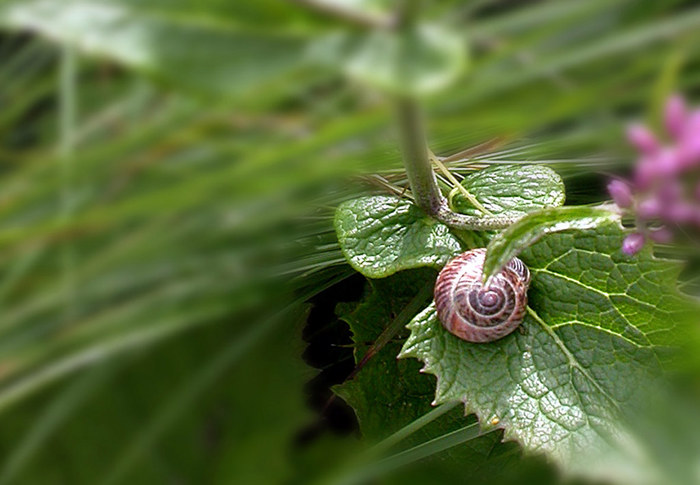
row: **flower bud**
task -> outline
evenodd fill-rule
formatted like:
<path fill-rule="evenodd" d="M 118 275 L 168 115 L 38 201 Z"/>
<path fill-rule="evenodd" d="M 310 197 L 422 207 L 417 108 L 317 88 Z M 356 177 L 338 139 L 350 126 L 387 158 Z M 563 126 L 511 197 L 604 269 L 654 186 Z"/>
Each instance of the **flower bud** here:
<path fill-rule="evenodd" d="M 632 195 L 629 186 L 624 182 L 620 180 L 612 180 L 607 187 L 608 191 L 613 199 L 617 206 L 621 208 L 629 208 L 632 204 Z"/>
<path fill-rule="evenodd" d="M 646 189 L 651 186 L 657 175 L 656 168 L 652 160 L 648 157 L 643 157 L 638 160 L 635 168 L 634 179 L 635 185 L 642 189 Z"/>
<path fill-rule="evenodd" d="M 627 137 L 630 143 L 640 151 L 645 154 L 654 154 L 659 151 L 660 146 L 653 133 L 646 127 L 640 124 L 633 124 L 627 128 Z"/>
<path fill-rule="evenodd" d="M 661 178 L 667 178 L 679 174 L 684 166 L 681 158 L 676 150 L 666 148 L 660 151 L 651 159 L 655 166 L 655 173 Z"/>
<path fill-rule="evenodd" d="M 689 204 L 684 202 L 679 202 L 664 209 L 663 214 L 664 219 L 673 223 L 680 224 L 686 224 L 694 221 L 697 211 L 697 209 Z"/>
<path fill-rule="evenodd" d="M 674 95 L 668 99 L 665 108 L 665 123 L 668 133 L 675 139 L 681 138 L 687 117 L 687 111 L 685 101 L 681 95 Z"/>
<path fill-rule="evenodd" d="M 651 231 L 649 235 L 652 240 L 658 243 L 666 244 L 670 243 L 673 239 L 673 234 L 667 227 L 662 227 Z"/>
<path fill-rule="evenodd" d="M 683 196 L 683 188 L 679 180 L 666 180 L 656 189 L 656 196 L 662 205 L 667 206 L 675 203 L 681 200 Z"/>
<path fill-rule="evenodd" d="M 622 250 L 625 254 L 629 255 L 633 255 L 641 250 L 645 243 L 645 239 L 643 235 L 639 233 L 632 233 L 627 236 L 624 240 L 622 246 Z"/>
<path fill-rule="evenodd" d="M 648 220 L 656 218 L 661 215 L 661 205 L 658 199 L 654 198 L 650 198 L 641 202 L 638 207 L 637 212 L 639 216 L 643 219 Z"/>
<path fill-rule="evenodd" d="M 700 110 L 692 112 L 684 126 L 683 132 L 678 142 L 678 151 L 685 166 L 696 166 L 700 164 Z"/>

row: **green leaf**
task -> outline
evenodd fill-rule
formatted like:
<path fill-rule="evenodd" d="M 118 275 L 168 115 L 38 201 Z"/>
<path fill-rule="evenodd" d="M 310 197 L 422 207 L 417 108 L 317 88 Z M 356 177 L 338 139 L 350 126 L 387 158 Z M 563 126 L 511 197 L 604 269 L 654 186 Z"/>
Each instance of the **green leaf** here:
<path fill-rule="evenodd" d="M 364 435 L 372 442 L 383 438 L 429 411 L 435 380 L 418 372 L 420 366 L 414 361 L 399 361 L 395 358 L 402 346 L 394 340 L 372 357 L 355 378 L 333 389 L 354 407 L 357 413 Z M 394 318 L 420 291 L 425 284 L 435 280 L 435 270 L 422 269 L 403 273 L 386 279 L 369 281 L 370 292 L 362 303 L 354 308 L 345 305 L 338 307 L 339 317 L 348 323 L 353 335 L 355 360 L 358 364 L 386 326 L 390 325 Z M 393 375 L 394 385 L 386 385 L 386 375 Z M 395 425 L 395 430 L 386 426 L 389 422 Z M 403 338 L 407 337 L 407 331 L 402 329 Z"/>
<path fill-rule="evenodd" d="M 537 241 L 547 234 L 571 230 L 580 230 L 593 228 L 619 219 L 618 215 L 606 210 L 587 207 L 570 206 L 543 210 L 524 217 L 493 238 L 489 244 L 486 258 L 484 264 L 484 278 L 488 278 L 499 270 L 510 260 L 517 255 L 524 249 Z"/>
<path fill-rule="evenodd" d="M 164 9 L 152 0 L 148 2 L 123 2 L 112 0 L 97 2 L 81 0 L 24 0 L 4 2 L 0 7 L 0 24 L 7 27 L 28 29 L 52 40 L 74 46 L 84 53 L 108 58 L 197 92 L 229 97 L 240 96 L 279 82 L 279 78 L 299 69 L 307 44 L 304 36 L 276 30 L 254 30 L 237 25 L 235 19 L 218 25 L 210 20 L 199 19 L 198 11 L 189 12 L 193 5 L 179 4 L 179 8 Z"/>
<path fill-rule="evenodd" d="M 403 341 L 396 338 L 372 357 L 355 377 L 334 388 L 335 392 L 352 406 L 357 416 L 363 436 L 370 443 L 375 443 L 420 418 L 430 411 L 436 382 L 433 377 L 419 372 L 420 366 L 416 360 L 396 360 Z M 438 460 L 422 461 L 420 469 L 409 468 L 405 473 L 393 473 L 386 483 L 432 483 L 437 475 L 444 477 L 443 482 L 450 483 L 457 478 L 475 483 L 492 483 L 509 474 L 514 474 L 522 480 L 524 476 L 532 477 L 532 483 L 550 483 L 543 464 L 531 459 L 523 460 L 516 443 L 500 443 L 501 432 L 494 432 L 471 440 L 466 444 L 441 452 Z M 337 312 L 349 325 L 352 332 L 355 351 L 355 362 L 359 363 L 382 332 L 426 284 L 434 281 L 435 271 L 423 269 L 401 273 L 382 280 L 368 280 L 370 290 L 362 303 L 354 307 L 347 304 L 338 307 Z M 433 439 L 455 431 L 475 422 L 474 416 L 465 416 L 462 407 L 458 406 L 398 443 L 400 450 L 421 445 Z M 401 337 L 406 337 L 407 331 L 403 330 Z"/>
<path fill-rule="evenodd" d="M 387 30 L 379 30 L 366 34 L 335 34 L 314 43 L 309 52 L 310 59 L 318 63 L 337 70 L 341 70 L 351 77 L 390 93 L 414 96 L 429 94 L 441 90 L 456 80 L 466 67 L 468 55 L 467 42 L 464 36 L 440 26 L 430 25 L 422 25 L 401 34 Z"/>
<path fill-rule="evenodd" d="M 462 186 L 484 206 L 491 214 L 506 214 L 516 216 L 521 216 L 543 208 L 562 206 L 565 199 L 565 190 L 563 182 L 557 173 L 550 168 L 542 165 L 509 165 L 494 165 L 468 175 L 462 182 Z M 477 216 L 485 214 L 475 207 L 458 190 L 453 190 L 450 199 L 450 203 L 454 211 Z"/>
<path fill-rule="evenodd" d="M 338 207 L 335 217 L 335 226 L 342 252 L 353 268 L 366 276 L 373 278 L 382 278 L 402 270 L 427 266 L 436 268 L 440 268 L 451 258 L 463 251 L 460 242 L 447 227 L 428 216 L 413 204 L 397 197 L 383 196 L 369 196 L 345 202 Z"/>
<path fill-rule="evenodd" d="M 619 250 L 625 233 L 615 224 L 575 233 L 551 233 L 521 255 L 531 272 L 530 308 L 520 330 L 500 340 L 486 344 L 473 344 L 459 339 L 445 330 L 437 318 L 433 304 L 410 322 L 411 335 L 402 349 L 401 357 L 414 357 L 424 362 L 424 371 L 437 376 L 436 403 L 464 400 L 467 412 L 475 412 L 483 422 L 498 419 L 507 439 L 518 440 L 527 450 L 543 452 L 569 472 L 597 478 L 613 478 L 634 483 L 651 480 L 653 469 L 649 448 L 638 436 L 635 417 L 652 396 L 661 395 L 658 377 L 662 374 L 662 358 L 681 340 L 693 308 L 675 289 L 678 266 L 654 258 L 648 249 L 634 257 L 627 257 Z"/>

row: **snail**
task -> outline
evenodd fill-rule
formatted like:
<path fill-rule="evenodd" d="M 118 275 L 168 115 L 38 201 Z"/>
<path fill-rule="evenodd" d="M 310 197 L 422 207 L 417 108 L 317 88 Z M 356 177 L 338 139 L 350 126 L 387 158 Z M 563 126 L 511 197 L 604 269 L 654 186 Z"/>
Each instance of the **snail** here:
<path fill-rule="evenodd" d="M 438 276 L 434 290 L 434 298 L 439 319 L 449 332 L 464 340 L 477 343 L 494 341 L 508 335 L 519 326 L 525 315 L 527 303 L 527 292 L 530 281 L 530 272 L 524 263 L 518 258 L 514 258 L 499 272 L 492 277 L 487 288 L 482 283 L 482 271 L 487 249 L 481 248 L 468 251 L 451 260 L 442 270 Z"/>

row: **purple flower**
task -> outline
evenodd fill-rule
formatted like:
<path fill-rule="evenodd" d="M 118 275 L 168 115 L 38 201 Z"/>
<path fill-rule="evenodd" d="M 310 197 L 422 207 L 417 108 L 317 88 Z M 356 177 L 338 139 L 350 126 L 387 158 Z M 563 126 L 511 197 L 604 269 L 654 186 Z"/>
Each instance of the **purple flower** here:
<path fill-rule="evenodd" d="M 629 255 L 633 255 L 641 250 L 645 243 L 645 239 L 643 235 L 639 233 L 632 233 L 627 236 L 624 240 L 622 246 L 622 250 L 625 254 Z"/>
<path fill-rule="evenodd" d="M 638 186 L 643 189 L 647 189 L 655 183 L 673 178 L 685 168 L 685 159 L 679 151 L 673 148 L 665 148 L 657 150 L 654 154 L 646 155 L 640 158 L 636 167 L 635 174 L 635 181 Z"/>
<path fill-rule="evenodd" d="M 627 137 L 631 144 L 633 145 L 644 154 L 653 155 L 659 150 L 660 146 L 655 136 L 646 126 L 639 124 L 634 124 L 629 126 L 627 132 Z"/>
<path fill-rule="evenodd" d="M 657 198 L 649 198 L 639 203 L 637 212 L 640 217 L 646 220 L 650 220 L 658 217 L 661 213 L 661 205 Z"/>
<path fill-rule="evenodd" d="M 663 215 L 664 219 L 676 224 L 685 224 L 693 222 L 696 218 L 697 211 L 695 207 L 685 202 L 680 202 L 667 207 L 664 211 Z"/>
<path fill-rule="evenodd" d="M 617 206 L 621 208 L 627 208 L 631 206 L 633 202 L 632 197 L 631 191 L 628 185 L 624 182 L 620 180 L 612 180 L 607 187 L 608 191 L 613 199 Z"/>
<path fill-rule="evenodd" d="M 665 148 L 659 151 L 656 156 L 652 159 L 655 165 L 656 173 L 660 178 L 668 178 L 673 176 L 680 172 L 683 167 L 682 160 L 678 155 L 676 150 L 669 148 Z"/>
<path fill-rule="evenodd" d="M 639 158 L 634 170 L 633 185 L 621 180 L 612 180 L 608 186 L 609 193 L 623 213 L 635 216 L 637 230 L 625 238 L 622 249 L 628 256 L 637 253 L 644 245 L 646 240 L 667 243 L 671 241 L 675 230 L 682 231 L 689 226 L 700 227 L 700 151 L 700 108 L 689 112 L 682 97 L 675 95 L 669 99 L 665 107 L 664 122 L 670 143 L 664 146 L 648 128 L 639 124 L 631 125 L 627 131 L 628 140 L 639 152 Z"/>
<path fill-rule="evenodd" d="M 678 180 L 668 180 L 660 184 L 656 190 L 656 196 L 663 205 L 669 205 L 674 204 L 683 199 L 683 188 Z"/>
<path fill-rule="evenodd" d="M 673 233 L 669 229 L 665 227 L 660 228 L 656 229 L 650 231 L 649 236 L 652 240 L 658 243 L 666 244 L 670 243 L 673 239 Z"/>
<path fill-rule="evenodd" d="M 668 132 L 673 138 L 677 140 L 682 136 L 687 118 L 687 111 L 684 99 L 679 95 L 673 95 L 667 102 L 665 108 L 665 125 Z"/>
<path fill-rule="evenodd" d="M 678 141 L 678 151 L 685 167 L 690 167 L 697 166 L 700 162 L 700 110 L 695 110 L 688 118 L 684 125 Z"/>
<path fill-rule="evenodd" d="M 635 168 L 634 181 L 639 188 L 645 189 L 650 187 L 657 176 L 656 168 L 653 159 L 646 157 L 642 157 L 638 162 Z"/>

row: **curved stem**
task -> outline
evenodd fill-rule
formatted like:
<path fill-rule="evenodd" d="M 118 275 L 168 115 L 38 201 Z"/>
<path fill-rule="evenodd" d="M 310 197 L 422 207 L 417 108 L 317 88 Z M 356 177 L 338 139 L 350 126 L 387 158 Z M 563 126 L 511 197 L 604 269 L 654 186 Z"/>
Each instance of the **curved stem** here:
<path fill-rule="evenodd" d="M 404 163 L 412 193 L 416 204 L 429 215 L 450 227 L 465 230 L 484 230 L 503 229 L 516 222 L 518 218 L 507 216 L 472 216 L 456 213 L 450 209 L 446 198 L 441 193 L 430 162 L 430 153 L 424 133 L 421 114 L 415 100 L 405 97 L 401 97 L 396 100 L 396 108 Z"/>
<path fill-rule="evenodd" d="M 518 221 L 520 217 L 506 216 L 470 216 L 454 212 L 448 207 L 447 200 L 443 198 L 444 203 L 437 214 L 430 214 L 435 218 L 444 224 L 452 228 L 464 230 L 494 230 L 506 228 Z"/>

